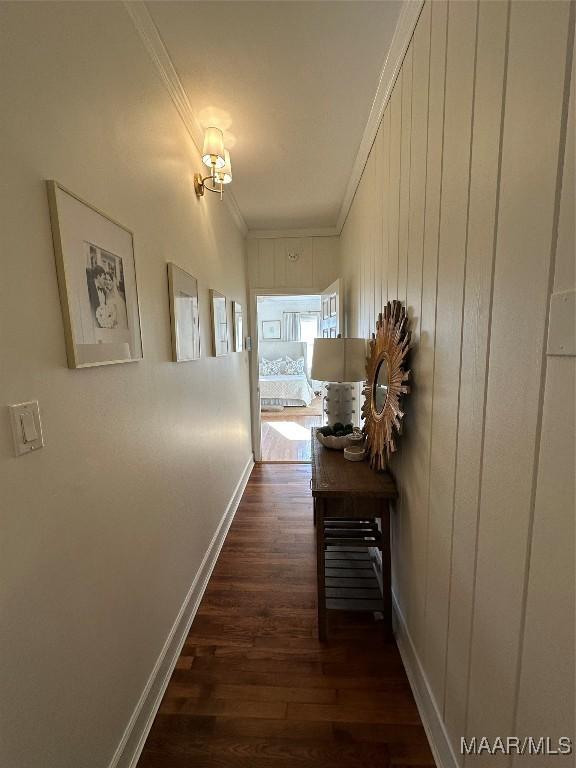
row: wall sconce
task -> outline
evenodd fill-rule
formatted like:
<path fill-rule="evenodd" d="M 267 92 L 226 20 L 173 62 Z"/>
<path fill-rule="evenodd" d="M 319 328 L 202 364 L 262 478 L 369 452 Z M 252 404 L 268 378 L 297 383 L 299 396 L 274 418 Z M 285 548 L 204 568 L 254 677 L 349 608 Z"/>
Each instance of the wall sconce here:
<path fill-rule="evenodd" d="M 205 190 L 218 193 L 223 197 L 223 186 L 232 181 L 232 174 L 230 154 L 224 147 L 222 131 L 215 127 L 208 127 L 205 134 L 202 155 L 202 161 L 212 172 L 204 178 L 200 173 L 194 174 L 194 185 L 196 194 L 199 198 L 204 195 Z"/>

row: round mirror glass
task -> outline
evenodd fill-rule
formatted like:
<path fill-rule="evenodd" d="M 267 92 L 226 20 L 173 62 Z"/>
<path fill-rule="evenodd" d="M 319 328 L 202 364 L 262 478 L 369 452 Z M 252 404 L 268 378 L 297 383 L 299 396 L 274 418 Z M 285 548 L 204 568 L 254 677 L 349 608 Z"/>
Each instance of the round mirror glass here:
<path fill-rule="evenodd" d="M 388 393 L 388 363 L 386 358 L 383 358 L 379 364 L 377 369 L 373 386 L 373 401 L 376 414 L 380 415 L 383 411 L 385 406 Z"/>

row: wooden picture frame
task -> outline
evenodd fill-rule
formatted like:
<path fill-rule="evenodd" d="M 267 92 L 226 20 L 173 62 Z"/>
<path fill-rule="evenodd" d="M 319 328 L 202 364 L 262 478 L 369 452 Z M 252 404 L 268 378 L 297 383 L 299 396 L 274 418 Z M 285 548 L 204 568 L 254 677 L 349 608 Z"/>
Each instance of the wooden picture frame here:
<path fill-rule="evenodd" d="M 72 369 L 138 361 L 143 358 L 133 233 L 128 229 L 54 180 L 46 180 L 59 292 L 63 318 L 68 367 Z"/>
<path fill-rule="evenodd" d="M 212 347 L 214 356 L 218 357 L 227 355 L 229 350 L 228 317 L 227 297 L 212 289 L 210 291 L 210 298 L 212 329 Z"/>
<path fill-rule="evenodd" d="M 236 301 L 232 301 L 232 314 L 233 336 L 233 348 L 234 352 L 242 352 L 244 347 L 243 336 L 243 309 L 241 304 Z"/>
<path fill-rule="evenodd" d="M 172 349 L 172 358 L 174 362 L 181 362 L 197 360 L 201 355 L 201 342 L 199 316 L 198 281 L 191 275 L 170 261 L 167 265 Z"/>

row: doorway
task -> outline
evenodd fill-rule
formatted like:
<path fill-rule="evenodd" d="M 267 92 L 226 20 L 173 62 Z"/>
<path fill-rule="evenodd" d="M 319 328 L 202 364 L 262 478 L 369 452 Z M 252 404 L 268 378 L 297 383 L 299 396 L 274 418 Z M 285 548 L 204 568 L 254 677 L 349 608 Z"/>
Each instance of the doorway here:
<path fill-rule="evenodd" d="M 330 287 L 332 293 L 305 293 L 253 290 L 251 299 L 253 351 L 251 368 L 253 400 L 253 430 L 255 459 L 262 462 L 301 463 L 311 462 L 311 429 L 323 425 L 323 382 L 311 379 L 313 346 L 315 338 L 337 334 L 328 327 L 339 328 L 339 281 Z"/>
<path fill-rule="evenodd" d="M 266 462 L 310 462 L 310 447 L 311 427 L 322 425 L 321 400 L 322 383 L 313 381 L 311 377 L 312 356 L 314 339 L 320 335 L 321 321 L 321 294 L 301 294 L 297 295 L 272 295 L 258 296 L 256 302 L 258 345 L 258 383 L 259 389 L 261 461 Z"/>

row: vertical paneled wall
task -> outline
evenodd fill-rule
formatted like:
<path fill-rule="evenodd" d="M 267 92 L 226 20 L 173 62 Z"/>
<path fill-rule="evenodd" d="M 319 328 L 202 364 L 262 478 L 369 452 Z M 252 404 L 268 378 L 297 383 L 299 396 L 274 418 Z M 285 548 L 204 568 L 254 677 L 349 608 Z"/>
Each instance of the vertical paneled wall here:
<path fill-rule="evenodd" d="M 337 237 L 319 237 L 254 238 L 247 241 L 248 277 L 249 288 L 276 289 L 283 291 L 312 291 L 321 292 L 339 277 L 339 258 L 338 253 L 339 241 Z"/>
<path fill-rule="evenodd" d="M 553 357 L 546 350 L 551 291 L 574 290 L 573 122 L 568 122 L 574 14 L 568 2 L 436 1 L 424 5 L 341 236 L 341 257 L 346 290 L 347 334 L 368 336 L 383 302 L 396 298 L 406 302 L 413 332 L 413 391 L 407 403 L 406 429 L 393 464 L 400 492 L 393 523 L 395 596 L 445 735 L 452 746 L 451 760 L 459 765 L 510 765 L 510 758 L 490 755 L 464 758 L 460 754 L 460 736 L 573 735 L 574 559 L 574 357 Z M 568 766 L 572 758 L 542 757 L 538 766 Z"/>

